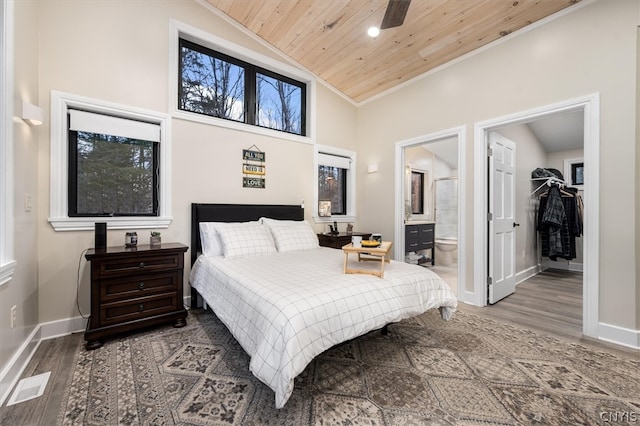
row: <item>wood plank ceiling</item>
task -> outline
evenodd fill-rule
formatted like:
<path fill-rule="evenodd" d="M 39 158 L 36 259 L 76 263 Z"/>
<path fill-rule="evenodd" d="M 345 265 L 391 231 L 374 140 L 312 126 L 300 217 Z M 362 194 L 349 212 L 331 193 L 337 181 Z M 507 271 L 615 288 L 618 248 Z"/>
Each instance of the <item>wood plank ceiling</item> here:
<path fill-rule="evenodd" d="M 366 35 L 369 26 L 380 26 L 386 9 L 387 0 L 205 0 L 209 3 L 287 55 L 356 102 L 361 102 L 559 11 L 575 4 L 581 0 L 412 0 L 403 26 L 384 30 L 374 39 Z"/>

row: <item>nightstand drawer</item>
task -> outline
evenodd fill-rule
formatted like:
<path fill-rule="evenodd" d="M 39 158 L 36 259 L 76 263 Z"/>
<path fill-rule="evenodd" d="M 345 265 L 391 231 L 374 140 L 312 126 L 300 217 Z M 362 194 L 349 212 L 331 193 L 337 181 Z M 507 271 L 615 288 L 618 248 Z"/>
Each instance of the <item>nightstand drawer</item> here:
<path fill-rule="evenodd" d="M 170 292 L 175 290 L 180 280 L 177 273 L 163 273 L 145 274 L 142 276 L 135 276 L 118 279 L 101 280 L 100 289 L 100 298 L 101 302 L 106 302 L 118 300 L 125 298 L 134 298 L 153 294 Z"/>
<path fill-rule="evenodd" d="M 101 306 L 100 313 L 100 319 L 102 326 L 107 326 L 111 324 L 118 324 L 127 321 L 131 321 L 170 312 L 175 311 L 177 306 L 177 292 L 163 294 L 126 300 L 120 302 L 106 303 Z"/>
<path fill-rule="evenodd" d="M 404 250 L 407 252 L 415 251 L 419 250 L 419 245 L 418 241 L 406 241 L 405 244 L 406 249 Z"/>
<path fill-rule="evenodd" d="M 101 278 L 126 274 L 128 275 L 132 273 L 153 271 L 174 270 L 181 267 L 181 261 L 183 258 L 183 254 L 157 256 L 146 256 L 139 258 L 134 257 L 111 259 L 101 261 L 99 272 Z"/>

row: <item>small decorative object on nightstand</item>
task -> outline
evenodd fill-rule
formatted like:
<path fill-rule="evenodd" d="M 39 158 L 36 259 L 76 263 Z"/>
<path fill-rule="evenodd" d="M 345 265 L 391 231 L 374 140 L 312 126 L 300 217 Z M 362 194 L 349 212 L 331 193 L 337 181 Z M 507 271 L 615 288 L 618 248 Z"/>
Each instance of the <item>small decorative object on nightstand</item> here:
<path fill-rule="evenodd" d="M 169 322 L 173 322 L 174 327 L 182 327 L 186 325 L 187 312 L 183 303 L 183 280 L 184 254 L 189 247 L 179 243 L 170 243 L 156 246 L 145 245 L 129 248 L 123 246 L 117 247 L 108 247 L 102 250 L 89 249 L 84 256 L 91 264 L 91 315 L 85 332 L 86 350 L 101 348 L 104 338 L 115 335 Z"/>
<path fill-rule="evenodd" d="M 137 246 L 137 233 L 135 232 L 127 232 L 125 235 L 125 247 L 131 248 Z"/>
<path fill-rule="evenodd" d="M 161 243 L 161 233 L 157 231 L 151 231 L 150 236 L 150 245 L 153 246 L 160 245 Z"/>

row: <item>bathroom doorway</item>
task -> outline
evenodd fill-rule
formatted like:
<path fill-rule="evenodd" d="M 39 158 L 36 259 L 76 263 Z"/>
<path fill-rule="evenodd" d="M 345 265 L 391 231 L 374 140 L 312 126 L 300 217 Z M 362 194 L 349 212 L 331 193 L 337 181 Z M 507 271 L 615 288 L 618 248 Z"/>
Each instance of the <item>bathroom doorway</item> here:
<path fill-rule="evenodd" d="M 394 256 L 396 260 L 404 260 L 410 263 L 417 263 L 438 273 L 450 286 L 457 295 L 459 300 L 464 301 L 468 294 L 465 290 L 464 279 L 464 254 L 465 238 L 463 230 L 459 225 L 464 214 L 464 185 L 458 183 L 464 181 L 464 153 L 465 127 L 460 127 L 396 143 L 396 178 L 395 233 Z M 405 233 L 408 226 L 420 226 L 425 224 L 434 227 L 434 241 L 433 248 L 422 253 L 415 253 L 405 246 Z M 418 208 L 415 204 L 420 198 L 416 193 L 416 179 L 412 179 L 412 175 L 420 176 L 424 183 L 418 186 L 424 189 L 423 198 Z"/>

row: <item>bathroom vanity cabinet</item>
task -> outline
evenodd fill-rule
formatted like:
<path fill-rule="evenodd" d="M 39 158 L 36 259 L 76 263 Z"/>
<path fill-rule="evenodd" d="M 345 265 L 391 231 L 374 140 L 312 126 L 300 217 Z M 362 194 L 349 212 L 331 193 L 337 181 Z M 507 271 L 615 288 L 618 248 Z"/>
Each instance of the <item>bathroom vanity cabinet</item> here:
<path fill-rule="evenodd" d="M 405 224 L 405 253 L 414 252 L 418 252 L 424 250 L 430 250 L 430 261 L 433 266 L 435 262 L 435 223 L 421 223 L 419 224 Z"/>

